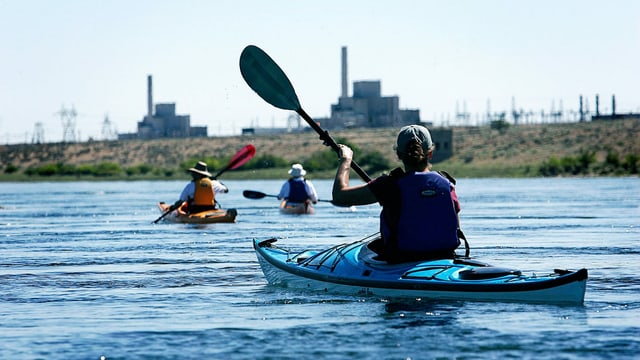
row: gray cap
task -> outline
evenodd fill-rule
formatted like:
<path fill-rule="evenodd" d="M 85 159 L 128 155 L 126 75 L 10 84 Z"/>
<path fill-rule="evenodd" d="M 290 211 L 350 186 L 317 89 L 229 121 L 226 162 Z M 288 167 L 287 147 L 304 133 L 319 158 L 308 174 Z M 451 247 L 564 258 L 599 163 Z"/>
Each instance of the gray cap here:
<path fill-rule="evenodd" d="M 396 148 L 397 151 L 401 153 L 406 153 L 408 144 L 411 140 L 415 140 L 421 144 L 423 149 L 425 153 L 433 147 L 433 143 L 428 129 L 422 126 L 418 125 L 409 125 L 401 128 L 398 134 Z"/>

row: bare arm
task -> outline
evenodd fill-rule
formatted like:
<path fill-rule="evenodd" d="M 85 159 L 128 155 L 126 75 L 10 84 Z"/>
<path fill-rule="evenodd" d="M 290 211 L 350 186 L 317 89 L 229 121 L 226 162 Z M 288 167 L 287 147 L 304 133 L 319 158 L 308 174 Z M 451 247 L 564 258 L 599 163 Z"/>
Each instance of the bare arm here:
<path fill-rule="evenodd" d="M 369 188 L 367 183 L 354 186 L 349 186 L 349 182 L 350 170 L 353 153 L 351 149 L 344 145 L 339 145 L 340 149 L 340 161 L 334 181 L 332 193 L 333 200 L 332 201 L 335 206 L 344 206 L 363 205 L 375 203 L 377 200 Z"/>

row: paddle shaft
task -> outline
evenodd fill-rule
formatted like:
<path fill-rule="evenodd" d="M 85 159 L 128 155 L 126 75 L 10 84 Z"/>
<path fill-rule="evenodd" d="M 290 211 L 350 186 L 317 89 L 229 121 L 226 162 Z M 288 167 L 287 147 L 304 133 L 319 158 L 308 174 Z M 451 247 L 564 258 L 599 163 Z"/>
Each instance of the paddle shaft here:
<path fill-rule="evenodd" d="M 257 191 L 250 190 L 247 190 L 243 191 L 243 196 L 250 199 L 261 199 L 265 197 L 271 197 L 278 198 L 278 196 L 277 195 L 273 195 L 267 194 Z M 327 202 L 332 203 L 332 201 L 328 200 L 322 200 L 318 199 L 318 202 Z"/>
<path fill-rule="evenodd" d="M 225 168 L 221 169 L 218 173 L 210 178 L 212 179 L 216 179 L 228 170 L 237 168 L 249 161 L 255 154 L 255 148 L 252 144 L 248 144 L 239 151 L 230 161 Z"/>
<path fill-rule="evenodd" d="M 179 204 L 177 202 L 175 203 L 169 207 L 169 209 L 154 221 L 153 222 L 154 224 L 158 222 L 162 219 L 167 215 L 179 207 L 182 203 L 181 201 Z M 178 205 L 176 205 L 177 203 Z"/>
<path fill-rule="evenodd" d="M 333 138 L 329 135 L 327 130 L 322 129 L 301 107 L 295 111 L 320 135 L 320 138 L 326 145 L 331 147 L 339 156 L 340 154 L 340 149 L 338 145 Z M 367 173 L 354 161 L 352 159 L 351 164 L 351 168 L 366 182 L 372 181 Z"/>
<path fill-rule="evenodd" d="M 232 167 L 232 164 L 228 164 L 225 168 L 221 169 L 217 174 L 209 178 L 214 180 L 216 179 Z"/>

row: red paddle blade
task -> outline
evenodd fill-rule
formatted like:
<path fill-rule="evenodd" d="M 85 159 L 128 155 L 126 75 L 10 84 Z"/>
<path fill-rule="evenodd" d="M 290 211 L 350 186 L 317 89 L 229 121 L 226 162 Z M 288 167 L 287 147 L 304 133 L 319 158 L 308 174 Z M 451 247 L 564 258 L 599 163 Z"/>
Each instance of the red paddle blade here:
<path fill-rule="evenodd" d="M 235 154 L 232 158 L 229 163 L 228 169 L 235 169 L 241 166 L 253 158 L 255 154 L 256 150 L 254 145 L 248 144 Z"/>

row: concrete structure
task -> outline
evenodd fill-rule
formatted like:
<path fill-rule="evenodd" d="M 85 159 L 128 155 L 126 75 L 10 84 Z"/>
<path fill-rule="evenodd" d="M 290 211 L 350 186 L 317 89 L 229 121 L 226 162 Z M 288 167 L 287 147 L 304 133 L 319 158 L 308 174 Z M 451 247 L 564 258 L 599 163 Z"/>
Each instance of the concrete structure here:
<path fill-rule="evenodd" d="M 430 163 L 436 163 L 445 160 L 449 158 L 453 155 L 453 135 L 451 129 L 439 128 L 434 128 L 428 127 L 433 141 L 435 146 L 435 151 L 433 152 L 433 156 Z"/>
<path fill-rule="evenodd" d="M 152 76 L 148 74 L 147 81 L 147 115 L 138 124 L 137 133 L 131 134 L 119 134 L 118 139 L 131 139 L 135 138 L 140 139 L 175 138 L 198 137 L 207 137 L 207 126 L 195 127 L 190 126 L 190 115 L 176 115 L 175 103 L 161 103 L 155 104 L 155 115 L 153 112 L 153 95 Z"/>

